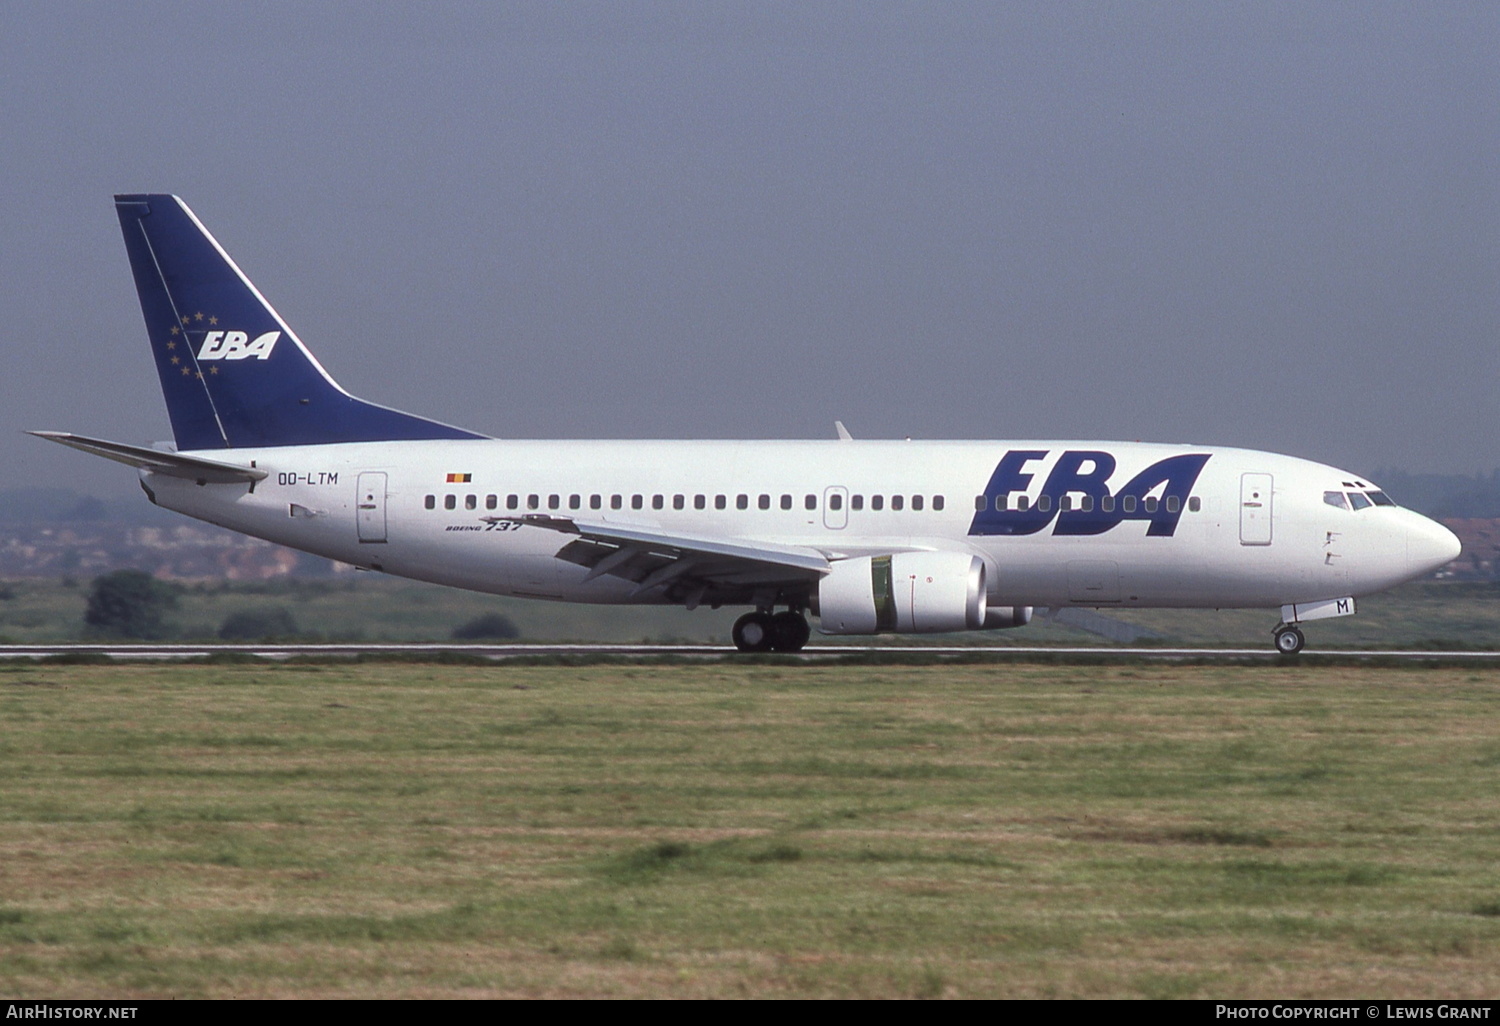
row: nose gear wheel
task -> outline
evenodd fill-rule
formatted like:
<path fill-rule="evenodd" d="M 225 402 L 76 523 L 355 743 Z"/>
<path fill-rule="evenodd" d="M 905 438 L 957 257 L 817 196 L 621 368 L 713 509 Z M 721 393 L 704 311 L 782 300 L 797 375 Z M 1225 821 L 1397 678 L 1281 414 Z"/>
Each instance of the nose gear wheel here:
<path fill-rule="evenodd" d="M 1282 625 L 1274 632 L 1274 641 L 1276 649 L 1284 655 L 1293 655 L 1299 653 L 1305 645 L 1305 638 L 1300 630 L 1293 626 L 1287 625 Z"/>

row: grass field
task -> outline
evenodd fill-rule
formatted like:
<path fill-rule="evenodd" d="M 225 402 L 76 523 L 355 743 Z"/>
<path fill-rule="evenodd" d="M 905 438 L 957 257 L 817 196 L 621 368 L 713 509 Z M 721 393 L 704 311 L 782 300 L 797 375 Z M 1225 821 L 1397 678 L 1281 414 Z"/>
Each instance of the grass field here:
<path fill-rule="evenodd" d="M 247 610 L 286 609 L 306 637 L 325 640 L 416 642 L 448 640 L 454 628 L 482 614 L 498 611 L 515 622 L 524 641 L 628 642 L 657 641 L 728 643 L 732 621 L 744 610 L 598 606 L 500 598 L 370 574 L 324 579 L 293 579 L 265 584 L 215 584 L 190 586 L 169 618 L 173 637 L 189 640 L 212 639 L 228 615 Z M 1500 587 L 1485 583 L 1420 582 L 1359 601 L 1358 616 L 1313 623 L 1305 628 L 1310 650 L 1346 647 L 1462 646 L 1500 648 Z M 29 579 L 0 585 L 0 642 L 39 644 L 80 640 L 89 584 Z M 1158 631 L 1163 643 L 1257 645 L 1270 649 L 1271 629 L 1278 620 L 1277 610 L 1105 610 L 1108 614 Z M 986 646 L 1105 643 L 1099 637 L 1040 619 L 1026 629 L 898 638 L 900 644 L 969 644 Z M 828 639 L 815 636 L 813 644 L 870 643 L 868 638 Z"/>
<path fill-rule="evenodd" d="M 5 996 L 668 996 L 1493 997 L 1500 992 L 1500 736 L 1495 729 L 1500 671 L 1451 669 L 1006 665 L 871 667 L 732 662 L 706 665 L 474 666 L 402 664 L 0 665 L 0 991 Z"/>

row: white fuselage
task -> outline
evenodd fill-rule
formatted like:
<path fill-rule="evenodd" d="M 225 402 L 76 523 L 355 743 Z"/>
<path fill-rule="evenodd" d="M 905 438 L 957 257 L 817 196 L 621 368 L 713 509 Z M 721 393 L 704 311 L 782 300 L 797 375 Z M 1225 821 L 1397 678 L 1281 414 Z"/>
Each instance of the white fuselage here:
<path fill-rule="evenodd" d="M 546 528 L 506 519 L 536 512 L 688 536 L 807 548 L 832 559 L 907 551 L 959 551 L 982 557 L 991 606 L 1266 607 L 1370 594 L 1429 572 L 1458 554 L 1456 539 L 1439 524 L 1390 504 L 1353 509 L 1332 504 L 1325 493 L 1368 493 L 1374 486 L 1344 471 L 1292 457 L 1240 449 L 1114 442 L 710 441 L 459 441 L 378 442 L 233 450 L 234 463 L 268 472 L 258 484 L 204 484 L 143 471 L 141 478 L 160 506 L 316 555 L 415 579 L 498 594 L 598 603 L 678 601 L 667 592 L 588 570 L 556 556 L 568 539 Z M 1173 516 L 1166 516 L 1165 486 L 1148 489 L 1151 470 L 1176 456 L 1200 463 Z M 1061 512 L 1062 493 L 1049 496 L 1052 517 L 1037 513 L 1048 482 L 1064 457 L 1072 460 L 1073 481 L 1094 481 L 1069 495 L 1070 513 Z M 1141 482 L 1133 516 L 1120 515 L 1131 479 Z M 988 522 L 1004 525 L 998 533 L 974 533 L 981 504 Z M 1009 473 L 996 514 L 996 484 L 1009 453 Z M 1070 535 L 1061 528 L 1066 516 L 1094 524 Z M 1164 523 L 1144 517 L 1147 499 Z M 196 454 L 223 460 L 225 451 Z"/>

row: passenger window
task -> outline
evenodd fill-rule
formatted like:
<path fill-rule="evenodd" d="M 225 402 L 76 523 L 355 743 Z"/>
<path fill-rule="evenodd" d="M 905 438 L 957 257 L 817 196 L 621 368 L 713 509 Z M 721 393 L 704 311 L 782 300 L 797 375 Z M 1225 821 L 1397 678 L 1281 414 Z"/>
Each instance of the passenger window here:
<path fill-rule="evenodd" d="M 759 510 L 768 510 L 771 505 L 771 500 L 769 495 L 764 493 L 759 496 L 758 503 Z"/>
<path fill-rule="evenodd" d="M 1353 510 L 1357 511 L 1371 506 L 1373 504 L 1362 493 L 1356 492 L 1351 492 L 1348 497 Z"/>
<path fill-rule="evenodd" d="M 883 509 L 884 503 L 883 496 L 877 494 L 871 496 L 870 504 L 873 511 L 879 511 Z"/>
<path fill-rule="evenodd" d="M 843 497 L 838 493 L 833 493 L 828 496 L 828 508 L 835 511 L 843 509 Z"/>
<path fill-rule="evenodd" d="M 924 508 L 924 497 L 920 495 L 914 495 L 911 499 L 911 508 L 914 510 L 919 511 Z"/>
<path fill-rule="evenodd" d="M 643 508 L 644 504 L 644 497 L 640 494 L 633 494 L 631 498 L 631 508 L 635 510 L 639 510 Z"/>
<path fill-rule="evenodd" d="M 430 494 L 425 497 L 424 504 L 426 509 L 430 510 L 435 509 L 436 505 L 435 495 Z"/>
<path fill-rule="evenodd" d="M 1016 510 L 1024 512 L 1028 510 L 1029 506 L 1029 496 L 1022 494 L 1016 498 Z"/>
<path fill-rule="evenodd" d="M 508 509 L 515 509 L 519 508 L 520 497 L 516 494 L 511 494 L 507 496 L 506 505 Z"/>
<path fill-rule="evenodd" d="M 780 505 L 783 510 L 791 510 L 793 506 L 793 497 L 789 494 L 782 494 L 780 501 Z"/>
<path fill-rule="evenodd" d="M 623 496 L 619 494 L 612 494 L 610 500 L 610 508 L 614 510 L 618 510 L 623 508 Z"/>
<path fill-rule="evenodd" d="M 653 495 L 651 505 L 654 510 L 660 510 L 664 508 L 664 497 L 660 494 Z"/>
<path fill-rule="evenodd" d="M 1144 510 L 1148 513 L 1156 513 L 1158 506 L 1158 498 L 1154 497 L 1147 497 L 1144 501 Z"/>
<path fill-rule="evenodd" d="M 943 495 L 935 495 L 932 500 L 932 507 L 934 511 L 943 511 L 945 504 L 945 500 Z"/>
<path fill-rule="evenodd" d="M 1121 508 L 1124 513 L 1135 513 L 1137 506 L 1137 497 L 1133 495 L 1127 495 L 1121 498 Z"/>
<path fill-rule="evenodd" d="M 1043 512 L 1049 512 L 1051 509 L 1051 496 L 1044 494 L 1038 497 L 1036 505 L 1037 510 Z"/>
<path fill-rule="evenodd" d="M 1398 505 L 1382 491 L 1375 490 L 1368 493 L 1370 500 L 1377 506 L 1393 506 Z"/>
<path fill-rule="evenodd" d="M 1190 512 L 1199 512 L 1201 509 L 1201 499 L 1196 496 L 1189 497 L 1189 503 L 1188 507 Z"/>
<path fill-rule="evenodd" d="M 850 506 L 851 510 L 858 511 L 862 510 L 864 505 L 864 497 L 858 493 L 850 497 Z"/>
<path fill-rule="evenodd" d="M 1062 512 L 1068 512 L 1072 510 L 1072 499 L 1071 495 L 1065 494 L 1059 498 L 1059 510 Z"/>
<path fill-rule="evenodd" d="M 598 510 L 602 508 L 602 496 L 598 494 L 591 494 L 589 502 L 590 509 L 594 510 Z"/>
<path fill-rule="evenodd" d="M 473 494 L 470 494 L 465 497 L 465 508 L 469 510 L 477 509 L 478 502 L 477 500 L 477 496 Z"/>
<path fill-rule="evenodd" d="M 975 495 L 974 507 L 975 511 L 985 511 L 988 506 L 988 498 L 984 495 Z"/>
<path fill-rule="evenodd" d="M 561 505 L 561 497 L 557 494 L 551 494 L 548 498 L 548 509 L 559 509 Z"/>
<path fill-rule="evenodd" d="M 493 494 L 486 495 L 485 506 L 486 510 L 493 510 L 497 508 L 498 504 L 498 496 Z"/>
<path fill-rule="evenodd" d="M 456 509 L 456 496 L 449 494 L 444 496 L 444 508 L 450 510 Z"/>
<path fill-rule="evenodd" d="M 1100 510 L 1104 512 L 1113 512 L 1115 507 L 1115 500 L 1113 496 L 1106 495 L 1100 498 Z"/>
<path fill-rule="evenodd" d="M 902 495 L 893 495 L 891 498 L 891 509 L 894 511 L 899 511 L 903 509 L 904 499 Z"/>
<path fill-rule="evenodd" d="M 1337 491 L 1325 491 L 1323 494 L 1323 500 L 1327 505 L 1346 510 L 1349 508 L 1343 492 Z"/>
<path fill-rule="evenodd" d="M 673 506 L 674 510 L 681 510 L 685 509 L 685 496 L 680 494 L 673 495 Z"/>
<path fill-rule="evenodd" d="M 742 493 L 737 495 L 736 500 L 736 508 L 740 510 L 747 510 L 749 507 L 749 499 L 748 495 Z"/>
<path fill-rule="evenodd" d="M 694 508 L 697 510 L 705 510 L 707 505 L 706 496 L 702 494 L 697 494 L 694 498 Z"/>
<path fill-rule="evenodd" d="M 1165 498 L 1166 510 L 1170 513 L 1176 513 L 1180 512 L 1180 497 L 1173 495 Z"/>
<path fill-rule="evenodd" d="M 580 509 L 582 505 L 582 500 L 580 494 L 572 494 L 569 498 L 569 508 L 575 510 Z"/>
<path fill-rule="evenodd" d="M 1082 495 L 1079 501 L 1079 509 L 1084 512 L 1090 512 L 1093 508 L 1093 496 L 1089 495 Z"/>
<path fill-rule="evenodd" d="M 714 508 L 717 510 L 723 510 L 727 508 L 727 496 L 721 494 L 715 495 L 714 504 Z"/>

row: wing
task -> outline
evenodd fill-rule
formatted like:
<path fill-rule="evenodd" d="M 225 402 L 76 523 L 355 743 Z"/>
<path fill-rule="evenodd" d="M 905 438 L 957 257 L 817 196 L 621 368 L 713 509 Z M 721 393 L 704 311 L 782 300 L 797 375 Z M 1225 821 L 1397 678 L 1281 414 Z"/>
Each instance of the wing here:
<path fill-rule="evenodd" d="M 255 468 L 99 439 L 62 432 L 30 430 L 30 434 L 127 465 L 171 476 L 207 483 L 256 482 L 268 476 L 266 471 Z"/>
<path fill-rule="evenodd" d="M 665 533 L 639 527 L 540 514 L 481 518 L 488 522 L 510 521 L 574 536 L 556 554 L 557 558 L 588 568 L 585 581 L 608 575 L 636 583 L 632 597 L 660 587 L 669 600 L 680 601 L 692 608 L 705 601 L 716 604 L 768 601 L 785 591 L 804 591 L 831 569 L 829 559 L 813 548 L 759 542 L 751 543 L 728 541 L 722 538 Z"/>

